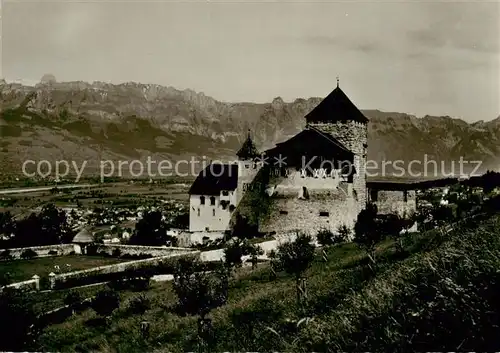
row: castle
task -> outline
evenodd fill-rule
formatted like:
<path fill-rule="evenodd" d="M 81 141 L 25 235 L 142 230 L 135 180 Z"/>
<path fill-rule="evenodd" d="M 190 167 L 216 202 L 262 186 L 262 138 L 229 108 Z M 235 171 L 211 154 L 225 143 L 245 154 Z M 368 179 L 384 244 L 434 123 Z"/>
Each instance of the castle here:
<path fill-rule="evenodd" d="M 415 191 L 405 184 L 384 183 L 367 183 L 366 166 L 368 143 L 367 128 L 368 120 L 340 88 L 337 80 L 337 87 L 310 112 L 305 116 L 306 122 L 305 129 L 286 141 L 278 144 L 273 148 L 259 154 L 249 134 L 238 153 L 238 162 L 224 164 L 210 165 L 201 172 L 190 189 L 190 222 L 189 231 L 212 239 L 231 228 L 236 213 L 247 217 L 249 212 L 266 210 L 265 215 L 258 223 L 259 232 L 286 233 L 299 230 L 313 233 L 325 228 L 335 232 L 342 225 L 352 228 L 359 212 L 366 207 L 367 202 L 375 202 L 384 213 L 399 213 L 410 212 L 416 208 Z"/>

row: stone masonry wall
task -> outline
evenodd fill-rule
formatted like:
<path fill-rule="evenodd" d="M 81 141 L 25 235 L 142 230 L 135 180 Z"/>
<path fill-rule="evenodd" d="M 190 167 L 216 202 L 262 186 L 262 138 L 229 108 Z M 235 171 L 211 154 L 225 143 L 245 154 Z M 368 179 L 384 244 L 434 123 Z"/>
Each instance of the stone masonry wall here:
<path fill-rule="evenodd" d="M 38 246 L 34 247 L 14 248 L 0 250 L 0 252 L 8 251 L 9 255 L 14 259 L 20 259 L 23 252 L 30 249 L 36 252 L 38 257 L 57 256 L 68 255 L 74 251 L 75 251 L 74 244 L 54 244 L 56 245 Z M 49 254 L 50 251 L 58 253 L 56 254 Z"/>
<path fill-rule="evenodd" d="M 333 233 L 337 231 L 339 226 L 344 224 L 352 228 L 358 213 L 357 203 L 353 200 L 349 198 L 342 200 L 333 200 L 329 197 L 321 198 L 314 198 L 307 200 L 301 200 L 295 197 L 282 197 L 274 199 L 273 211 L 268 222 L 260 227 L 262 232 L 271 232 L 275 231 L 277 235 L 292 233 L 298 230 L 308 233 L 314 236 L 320 229 L 330 229 Z"/>
<path fill-rule="evenodd" d="M 154 257 L 163 256 L 174 255 L 192 252 L 193 250 L 187 248 L 171 247 L 164 247 L 142 246 L 129 245 L 109 244 L 102 244 L 97 248 L 97 252 L 105 252 L 111 256 L 114 250 L 118 249 L 123 256 L 124 254 L 133 255 L 148 254 Z"/>
<path fill-rule="evenodd" d="M 378 209 L 378 213 L 383 214 L 398 214 L 403 216 L 406 211 L 406 214 L 416 212 L 416 194 L 414 190 L 408 190 L 407 195 L 406 202 L 404 196 L 404 191 L 393 191 L 379 190 L 377 193 L 377 201 L 373 203 L 375 203 Z"/>
<path fill-rule="evenodd" d="M 353 189 L 355 192 L 358 203 L 358 212 L 365 208 L 367 200 L 366 177 L 367 139 L 368 141 L 367 124 L 366 124 L 348 120 L 347 121 L 331 123 L 314 123 L 308 124 L 319 130 L 332 135 L 348 149 L 355 154 L 354 161 L 354 165 L 357 172 L 353 180 Z"/>

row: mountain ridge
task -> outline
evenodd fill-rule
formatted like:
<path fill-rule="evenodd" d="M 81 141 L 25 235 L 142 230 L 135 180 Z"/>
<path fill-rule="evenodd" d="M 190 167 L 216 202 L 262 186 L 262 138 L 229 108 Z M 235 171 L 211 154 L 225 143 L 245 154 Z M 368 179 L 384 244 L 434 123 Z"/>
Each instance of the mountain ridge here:
<path fill-rule="evenodd" d="M 0 148 L 5 171 L 16 173 L 25 158 L 55 160 L 60 159 L 83 160 L 105 158 L 143 158 L 148 155 L 176 160 L 188 157 L 205 155 L 211 158 L 232 159 L 250 129 L 258 147 L 263 150 L 292 136 L 306 126 L 304 116 L 322 100 L 318 97 L 298 98 L 288 103 L 278 96 L 268 103 L 254 103 L 248 102 L 232 103 L 222 102 L 204 94 L 189 89 L 181 90 L 160 85 L 131 82 L 117 85 L 98 81 L 91 83 L 80 81 L 58 83 L 53 80 L 32 86 L 0 81 L 0 126 L 2 138 Z M 500 159 L 500 116 L 488 122 L 480 121 L 468 123 L 458 118 L 427 115 L 423 117 L 397 112 L 386 112 L 376 109 L 360 109 L 369 119 L 369 158 L 379 162 L 383 160 L 421 160 L 423 156 L 449 162 L 460 158 L 482 160 L 487 168 L 496 166 Z"/>

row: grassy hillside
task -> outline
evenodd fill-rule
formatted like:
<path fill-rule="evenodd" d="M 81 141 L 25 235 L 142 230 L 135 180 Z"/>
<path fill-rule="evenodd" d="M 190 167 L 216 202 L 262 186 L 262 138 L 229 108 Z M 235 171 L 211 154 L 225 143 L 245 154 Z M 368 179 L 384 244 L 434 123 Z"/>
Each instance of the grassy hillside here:
<path fill-rule="evenodd" d="M 328 250 L 328 262 L 323 262 L 319 256 L 307 274 L 309 298 L 307 304 L 299 309 L 296 305 L 294 279 L 281 273 L 275 281 L 269 280 L 269 272 L 266 264 L 254 271 L 242 270 L 231 284 L 229 304 L 210 313 L 216 330 L 209 351 L 354 351 L 465 350 L 499 350 L 498 340 L 500 312 L 497 298 L 500 291 L 498 270 L 500 263 L 500 216 L 496 215 L 467 225 L 457 225 L 448 233 L 437 230 L 412 236 L 406 243 L 406 252 L 403 256 L 397 253 L 391 240 L 381 243 L 378 248 L 379 268 L 376 275 L 366 269 L 366 256 L 353 244 L 344 244 Z M 154 304 L 143 316 L 130 314 L 127 310 L 127 300 L 123 301 L 120 309 L 115 312 L 109 327 L 93 327 L 87 324 L 96 314 L 89 310 L 63 323 L 47 328 L 40 338 L 40 349 L 51 351 L 114 351 L 125 352 L 148 351 L 196 351 L 196 317 L 181 317 L 172 309 L 176 299 L 169 283 L 158 284 L 146 294 Z M 143 318 L 151 323 L 151 336 L 146 339 L 141 337 L 139 327 Z M 297 325 L 298 319 L 311 316 L 311 321 Z M 130 298 L 130 294 L 123 293 L 124 298 Z"/>

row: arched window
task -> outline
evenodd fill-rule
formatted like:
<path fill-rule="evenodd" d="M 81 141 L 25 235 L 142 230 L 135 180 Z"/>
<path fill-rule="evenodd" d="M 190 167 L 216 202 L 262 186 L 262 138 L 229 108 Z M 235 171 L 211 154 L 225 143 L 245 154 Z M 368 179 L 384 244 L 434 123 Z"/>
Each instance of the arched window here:
<path fill-rule="evenodd" d="M 205 204 L 205 198 L 206 197 L 202 196 L 200 198 L 200 204 L 203 205 Z"/>
<path fill-rule="evenodd" d="M 200 214 L 200 210 L 198 207 L 197 211 L 197 215 L 199 218 Z"/>
<path fill-rule="evenodd" d="M 215 217 L 216 212 L 214 208 L 213 211 L 213 216 Z"/>
<path fill-rule="evenodd" d="M 213 196 L 211 197 L 210 198 L 210 203 L 211 205 L 215 205 L 215 197 Z"/>

